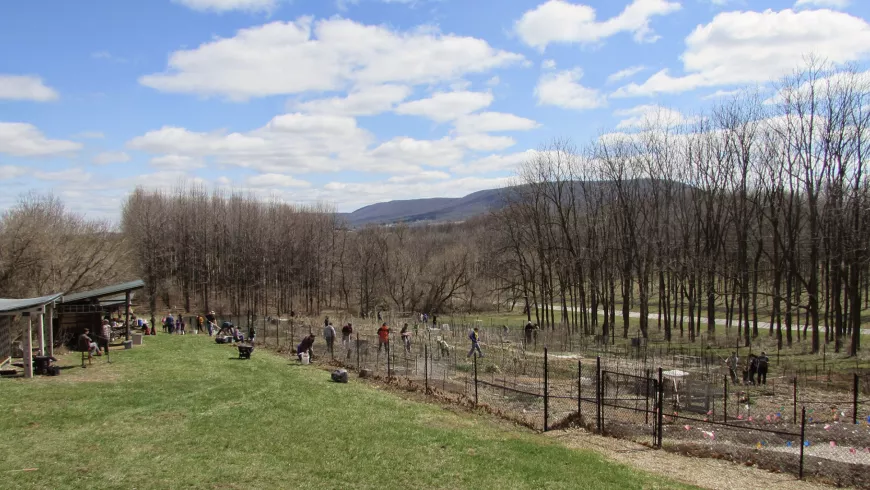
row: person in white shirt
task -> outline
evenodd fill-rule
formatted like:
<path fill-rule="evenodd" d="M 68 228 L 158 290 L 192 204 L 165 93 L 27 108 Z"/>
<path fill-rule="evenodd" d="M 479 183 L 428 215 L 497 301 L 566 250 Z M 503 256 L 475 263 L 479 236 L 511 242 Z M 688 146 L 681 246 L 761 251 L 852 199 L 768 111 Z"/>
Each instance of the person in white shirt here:
<path fill-rule="evenodd" d="M 323 333 L 326 341 L 327 347 L 331 357 L 334 359 L 334 341 L 336 336 L 336 332 L 331 322 L 330 322 L 325 325 Z"/>

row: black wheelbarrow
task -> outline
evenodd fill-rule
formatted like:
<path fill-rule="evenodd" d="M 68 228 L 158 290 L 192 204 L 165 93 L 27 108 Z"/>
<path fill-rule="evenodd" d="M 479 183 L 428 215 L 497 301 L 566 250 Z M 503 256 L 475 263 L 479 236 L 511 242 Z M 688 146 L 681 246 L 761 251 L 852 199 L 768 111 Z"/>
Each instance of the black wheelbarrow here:
<path fill-rule="evenodd" d="M 239 359 L 250 359 L 252 353 L 254 349 L 253 345 L 238 344 L 237 346 L 239 353 Z"/>

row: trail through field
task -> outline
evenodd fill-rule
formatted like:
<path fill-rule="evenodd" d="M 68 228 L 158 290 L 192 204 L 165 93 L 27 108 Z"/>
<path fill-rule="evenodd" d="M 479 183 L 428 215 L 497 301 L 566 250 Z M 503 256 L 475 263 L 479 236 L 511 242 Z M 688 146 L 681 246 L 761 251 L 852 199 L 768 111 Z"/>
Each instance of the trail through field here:
<path fill-rule="evenodd" d="M 759 319 L 758 324 L 759 329 L 765 329 L 770 328 L 771 324 L 768 322 L 760 321 Z M 715 320 L 715 324 L 721 326 L 727 326 L 727 319 L 720 318 Z M 641 318 L 640 312 L 632 311 L 628 313 L 630 318 Z M 648 318 L 652 320 L 658 320 L 658 313 L 649 313 Z M 870 335 L 870 329 L 861 329 L 861 335 Z M 703 317 L 699 320 L 701 324 L 708 324 L 708 319 Z M 571 307 L 567 307 L 567 311 L 580 311 L 580 308 Z M 557 305 L 551 306 L 557 311 L 561 311 L 561 307 Z M 687 316 L 683 316 L 682 319 L 687 323 L 691 318 Z M 821 325 L 819 327 L 820 332 L 826 331 L 826 327 Z M 605 310 L 599 310 L 598 315 L 605 315 Z M 622 317 L 621 312 L 617 312 L 617 319 Z M 680 317 L 676 317 L 676 321 L 680 319 Z M 697 316 L 693 320 L 698 321 Z M 736 322 L 732 321 L 732 327 Z M 803 325 L 799 328 L 802 329 Z"/>
<path fill-rule="evenodd" d="M 722 460 L 690 457 L 654 449 L 626 440 L 598 436 L 582 430 L 550 431 L 547 435 L 571 448 L 595 451 L 613 461 L 645 471 L 661 475 L 704 488 L 715 490 L 731 490 L 737 488 L 759 488 L 796 490 L 811 489 L 830 489 L 830 486 L 802 481 L 791 475 L 774 473 L 753 467 L 744 466 Z"/>

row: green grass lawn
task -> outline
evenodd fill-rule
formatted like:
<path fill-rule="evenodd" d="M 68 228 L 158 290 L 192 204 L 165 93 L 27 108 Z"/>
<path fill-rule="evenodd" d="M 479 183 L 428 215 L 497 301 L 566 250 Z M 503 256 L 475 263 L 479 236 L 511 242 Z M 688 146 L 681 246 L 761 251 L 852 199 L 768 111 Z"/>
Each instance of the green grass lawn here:
<path fill-rule="evenodd" d="M 348 385 L 330 383 L 328 373 L 312 366 L 299 366 L 270 352 L 256 351 L 251 361 L 234 360 L 236 349 L 215 344 L 204 336 L 162 336 L 146 338 L 146 346 L 116 352 L 110 365 L 102 357 L 87 369 L 71 367 L 55 378 L 0 379 L 0 488 L 319 488 L 680 488 L 676 484 L 611 463 L 594 454 L 565 448 L 543 437 L 483 416 L 453 413 L 437 406 L 411 401 L 352 379 Z M 76 355 L 61 359 L 61 365 L 77 365 Z"/>

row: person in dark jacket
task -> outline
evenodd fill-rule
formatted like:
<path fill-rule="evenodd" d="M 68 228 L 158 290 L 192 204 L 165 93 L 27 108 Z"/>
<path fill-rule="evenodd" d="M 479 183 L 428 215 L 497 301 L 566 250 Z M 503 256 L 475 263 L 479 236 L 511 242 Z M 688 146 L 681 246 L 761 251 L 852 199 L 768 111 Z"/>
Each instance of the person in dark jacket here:
<path fill-rule="evenodd" d="M 756 363 L 758 378 L 758 384 L 766 385 L 766 379 L 768 371 L 769 360 L 765 352 L 761 352 L 761 355 L 756 359 Z"/>
<path fill-rule="evenodd" d="M 296 352 L 298 358 L 301 362 L 303 352 L 304 353 L 308 352 L 309 359 L 313 359 L 313 352 L 312 348 L 314 344 L 316 337 L 314 334 L 310 334 L 310 335 L 304 338 L 297 347 Z"/>

